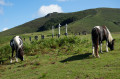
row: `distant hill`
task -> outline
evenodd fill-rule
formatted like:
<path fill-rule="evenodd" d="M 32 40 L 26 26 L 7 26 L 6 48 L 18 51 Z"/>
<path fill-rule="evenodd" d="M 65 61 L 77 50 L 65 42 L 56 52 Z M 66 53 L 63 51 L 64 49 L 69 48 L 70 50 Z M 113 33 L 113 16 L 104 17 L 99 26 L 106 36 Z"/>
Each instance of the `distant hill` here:
<path fill-rule="evenodd" d="M 44 17 L 36 19 L 16 27 L 5 31 L 4 32 L 0 32 L 0 34 L 1 36 L 6 35 L 12 35 L 28 33 L 37 32 L 43 31 L 51 29 L 52 26 L 55 26 L 56 29 L 59 23 L 63 26 L 67 23 L 69 26 L 68 28 L 69 32 L 78 33 L 76 32 L 88 31 L 86 32 L 90 33 L 92 28 L 95 26 L 99 25 L 103 26 L 101 25 L 105 25 L 111 30 L 109 31 L 116 32 L 120 32 L 120 9 L 112 8 L 98 8 L 94 9 L 90 9 L 82 11 L 70 13 L 56 13 L 58 12 L 51 13 L 47 15 Z"/>

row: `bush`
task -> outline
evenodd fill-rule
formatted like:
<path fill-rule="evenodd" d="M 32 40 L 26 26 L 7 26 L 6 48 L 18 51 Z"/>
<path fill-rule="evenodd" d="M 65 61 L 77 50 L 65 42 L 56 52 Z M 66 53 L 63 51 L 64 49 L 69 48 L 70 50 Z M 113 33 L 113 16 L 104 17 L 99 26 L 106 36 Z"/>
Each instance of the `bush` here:
<path fill-rule="evenodd" d="M 12 54 L 11 47 L 8 45 L 4 45 L 6 46 L 0 47 L 0 62 L 2 62 L 8 59 L 9 59 L 10 55 Z"/>
<path fill-rule="evenodd" d="M 56 39 L 50 38 L 52 39 L 47 39 L 41 40 L 35 41 L 37 40 L 30 42 L 25 42 L 24 45 L 24 54 L 29 55 L 27 56 L 32 56 L 36 55 L 40 53 L 43 54 L 47 54 L 52 52 L 53 54 L 55 53 L 59 55 L 66 54 L 78 53 L 84 50 L 80 47 L 85 47 L 87 48 L 91 46 L 91 44 L 88 39 L 76 37 L 64 37 L 62 38 Z M 0 48 L 0 56 L 1 54 L 0 61 L 2 61 L 6 60 L 10 57 L 8 56 L 11 56 L 11 47 L 8 45 L 6 45 Z"/>

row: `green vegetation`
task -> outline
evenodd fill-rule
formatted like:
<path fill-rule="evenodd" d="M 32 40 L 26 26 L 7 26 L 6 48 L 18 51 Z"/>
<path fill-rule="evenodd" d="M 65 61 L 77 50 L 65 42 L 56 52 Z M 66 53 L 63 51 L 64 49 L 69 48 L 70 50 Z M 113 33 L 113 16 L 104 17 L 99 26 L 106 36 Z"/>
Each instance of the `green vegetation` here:
<path fill-rule="evenodd" d="M 76 35 L 78 36 L 71 35 L 67 36 L 69 37 L 62 36 L 59 39 L 55 37 L 52 40 L 51 36 L 49 37 L 46 35 L 45 39 L 40 39 L 40 37 L 38 41 L 36 41 L 32 39 L 32 42 L 29 41 L 29 36 L 32 36 L 32 38 L 36 35 L 40 35 L 41 33 L 42 32 L 38 33 L 19 35 L 26 39 L 24 42 L 24 48 L 25 56 L 24 54 L 25 61 L 21 62 L 20 63 L 20 59 L 18 63 L 16 63 L 14 59 L 13 64 L 10 64 L 9 56 L 11 56 L 11 50 L 9 44 L 9 39 L 10 39 L 14 36 L 10 36 L 2 37 L 2 39 L 0 39 L 1 43 L 3 41 L 2 45 L 0 42 L 1 47 L 0 48 L 0 52 L 2 56 L 0 56 L 1 65 L 0 66 L 0 78 L 3 79 L 114 79 L 119 79 L 120 77 L 120 70 L 119 72 L 120 66 L 120 62 L 119 64 L 120 58 L 120 46 L 119 48 L 120 41 L 119 36 L 120 34 L 112 34 L 113 38 L 117 39 L 116 40 L 115 47 L 115 51 L 105 52 L 105 42 L 103 45 L 103 54 L 100 54 L 100 58 L 96 58 L 92 56 L 92 50 L 91 37 L 88 33 L 88 35 Z"/>
<path fill-rule="evenodd" d="M 120 34 L 118 33 L 120 30 L 120 9 L 106 8 L 98 8 L 96 9 L 91 9 L 83 11 L 71 13 L 52 13 L 47 15 L 47 16 L 28 22 L 24 24 L 11 29 L 0 33 L 0 79 L 120 79 L 120 45 L 119 47 L 120 41 Z M 92 56 L 92 47 L 91 38 L 90 34 L 86 35 L 79 35 L 75 36 L 74 33 L 76 33 L 86 31 L 90 33 L 92 28 L 98 25 L 105 25 L 113 32 L 112 35 L 116 40 L 115 41 L 115 50 L 107 52 L 105 50 L 105 44 L 103 41 L 103 54 L 100 54 L 100 58 L 96 58 Z M 24 39 L 25 37 L 24 46 L 24 59 L 26 59 L 22 62 L 21 63 L 20 59 L 18 63 L 15 62 L 15 57 L 12 64 L 10 64 L 11 50 L 9 43 L 12 38 L 15 35 L 19 35 Z M 57 27 L 59 23 L 62 25 L 61 30 L 61 36 L 62 37 L 58 38 L 55 36 L 52 39 L 51 29 L 50 31 L 52 25 L 53 26 L 54 25 L 56 29 L 54 35 L 58 34 L 58 30 Z M 68 37 L 64 36 L 65 30 L 64 24 L 68 23 Z M 34 36 L 38 35 L 39 36 L 39 40 L 34 40 Z M 41 39 L 41 35 L 45 35 L 45 39 Z M 32 37 L 32 41 L 30 42 L 28 37 Z"/>
<path fill-rule="evenodd" d="M 52 26 L 55 26 L 56 29 L 59 23 L 63 26 L 67 23 L 69 26 L 68 28 L 69 32 L 77 33 L 78 32 L 87 31 L 89 34 L 91 30 L 94 26 L 100 25 L 101 26 L 105 25 L 111 30 L 109 31 L 115 32 L 119 32 L 120 28 L 120 9 L 110 8 L 99 8 L 95 9 L 91 9 L 77 12 L 69 13 L 52 13 L 47 15 L 47 16 L 40 18 L 34 20 L 21 25 L 16 27 L 0 33 L 0 36 L 9 35 L 23 34 L 37 32 L 48 30 L 50 30 Z"/>

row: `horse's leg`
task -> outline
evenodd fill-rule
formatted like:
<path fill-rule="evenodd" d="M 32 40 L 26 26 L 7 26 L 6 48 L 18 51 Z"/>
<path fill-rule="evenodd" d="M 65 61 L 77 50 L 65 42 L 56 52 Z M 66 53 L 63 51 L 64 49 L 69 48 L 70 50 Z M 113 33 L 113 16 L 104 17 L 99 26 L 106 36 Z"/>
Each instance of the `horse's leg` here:
<path fill-rule="evenodd" d="M 18 48 L 16 51 L 16 62 L 18 62 Z"/>
<path fill-rule="evenodd" d="M 92 55 L 95 56 L 94 51 L 95 50 L 94 47 L 95 47 L 93 42 L 93 38 L 92 40 L 92 48 L 93 52 L 92 50 Z"/>
<path fill-rule="evenodd" d="M 95 48 L 94 50 L 94 45 L 92 45 L 92 49 L 93 49 L 92 55 L 95 56 L 94 52 Z"/>
<path fill-rule="evenodd" d="M 102 42 L 100 42 L 100 52 L 103 53 L 102 50 Z"/>
<path fill-rule="evenodd" d="M 106 41 L 106 52 L 110 52 L 108 50 L 108 41 Z"/>
<path fill-rule="evenodd" d="M 12 62 L 14 51 L 13 47 L 12 50 L 12 55 L 10 63 L 12 63 Z"/>
<path fill-rule="evenodd" d="M 98 57 L 100 57 L 98 51 L 98 44 L 95 48 L 95 53 L 96 57 L 100 58 Z"/>
<path fill-rule="evenodd" d="M 100 57 L 98 52 L 99 40 L 96 41 L 95 49 L 95 53 L 96 57 L 100 58 L 98 57 Z"/>
<path fill-rule="evenodd" d="M 102 43 L 103 35 L 104 34 L 100 33 L 100 43 L 99 41 L 100 45 L 100 53 L 104 53 L 102 51 Z"/>

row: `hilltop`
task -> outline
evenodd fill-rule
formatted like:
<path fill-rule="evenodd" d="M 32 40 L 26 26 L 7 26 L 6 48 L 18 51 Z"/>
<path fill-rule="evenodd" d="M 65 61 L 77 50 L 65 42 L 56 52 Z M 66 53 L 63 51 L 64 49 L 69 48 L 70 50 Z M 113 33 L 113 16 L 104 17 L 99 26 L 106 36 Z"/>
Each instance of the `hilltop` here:
<path fill-rule="evenodd" d="M 19 26 L 17 26 L 6 31 L 0 33 L 0 36 L 6 35 L 10 35 L 23 34 L 28 33 L 39 32 L 43 31 L 50 30 L 52 26 L 55 26 L 56 29 L 59 23 L 63 26 L 67 23 L 69 25 L 68 30 L 69 32 L 78 33 L 76 32 L 88 31 L 86 32 L 90 33 L 92 28 L 97 25 L 105 25 L 111 30 L 109 31 L 115 32 L 119 32 L 120 30 L 120 9 L 112 8 L 97 8 L 95 9 L 90 9 L 82 11 L 70 13 L 56 13 L 58 12 L 51 13 L 47 15 L 44 17 L 38 18 L 29 22 L 23 24 Z"/>

